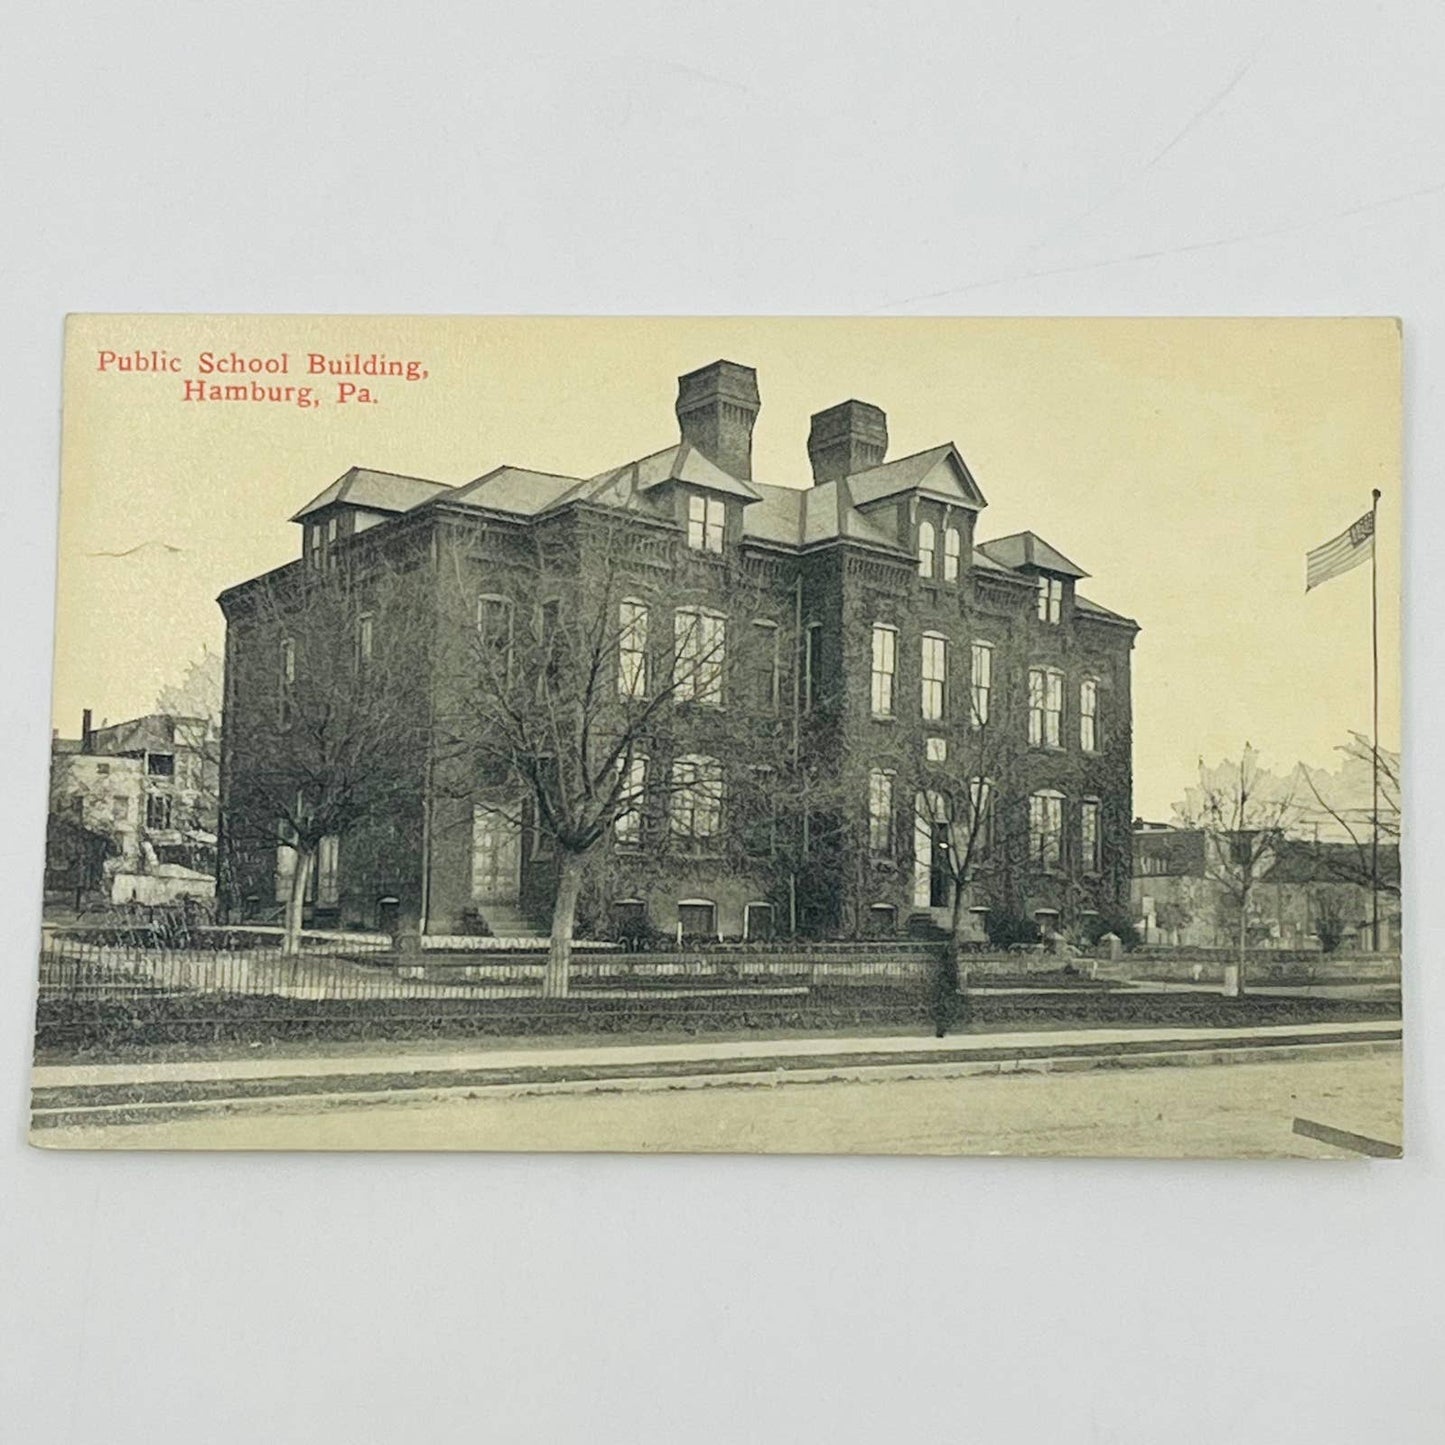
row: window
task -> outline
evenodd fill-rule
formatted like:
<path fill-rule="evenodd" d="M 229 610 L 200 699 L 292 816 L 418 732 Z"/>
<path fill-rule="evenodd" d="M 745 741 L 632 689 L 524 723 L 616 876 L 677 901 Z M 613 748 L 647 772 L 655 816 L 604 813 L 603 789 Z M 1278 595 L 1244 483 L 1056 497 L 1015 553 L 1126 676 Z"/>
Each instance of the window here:
<path fill-rule="evenodd" d="M 693 842 L 701 842 L 713 839 L 720 830 L 723 798 L 723 781 L 721 764 L 715 759 L 706 757 L 681 757 L 672 765 L 672 782 L 671 831 L 676 838 Z"/>
<path fill-rule="evenodd" d="M 992 679 L 992 663 L 993 649 L 990 643 L 976 640 L 972 645 L 971 656 L 971 698 L 970 702 L 971 720 L 975 726 L 982 727 L 989 722 Z"/>
<path fill-rule="evenodd" d="M 720 705 L 723 699 L 723 681 L 726 621 L 723 615 L 699 609 L 679 609 L 675 615 L 676 673 L 676 695 L 681 700 Z"/>
<path fill-rule="evenodd" d="M 1060 623 L 1063 587 L 1062 579 L 1040 575 L 1038 579 L 1037 614 L 1038 620 L 1056 624 Z"/>
<path fill-rule="evenodd" d="M 477 622 L 480 665 L 487 681 L 494 686 L 505 688 L 510 685 L 513 641 L 513 605 L 510 599 L 493 595 L 483 595 L 478 600 Z"/>
<path fill-rule="evenodd" d="M 765 901 L 755 901 L 745 904 L 744 913 L 744 940 L 749 941 L 770 941 L 775 935 L 774 910 L 772 904 Z"/>
<path fill-rule="evenodd" d="M 947 762 L 948 752 L 946 738 L 939 736 L 929 736 L 925 742 L 925 761 L 932 764 L 940 764 Z"/>
<path fill-rule="evenodd" d="M 130 818 L 130 799 L 126 797 L 117 797 L 112 800 L 112 816 L 114 821 L 121 822 L 128 822 Z"/>
<path fill-rule="evenodd" d="M 897 910 L 893 904 L 874 904 L 868 909 L 867 928 L 870 935 L 885 936 L 893 934 L 896 930 Z"/>
<path fill-rule="evenodd" d="M 646 786 L 647 760 L 641 756 L 632 758 L 628 764 L 619 799 L 619 809 L 614 820 L 614 836 L 618 845 L 625 847 L 638 847 L 641 841 L 642 820 Z"/>
<path fill-rule="evenodd" d="M 292 720 L 294 708 L 293 690 L 296 678 L 296 660 L 294 639 L 284 638 L 280 644 L 278 702 L 278 722 L 282 729 L 289 727 Z"/>
<path fill-rule="evenodd" d="M 755 649 L 754 666 L 753 695 L 756 706 L 763 712 L 776 711 L 780 697 L 779 631 L 777 622 L 765 619 L 754 619 L 752 635 Z"/>
<path fill-rule="evenodd" d="M 641 602 L 627 598 L 619 604 L 619 657 L 618 690 L 621 697 L 637 699 L 645 696 L 647 685 L 648 607 Z"/>
<path fill-rule="evenodd" d="M 988 853 L 993 844 L 994 830 L 994 784 L 986 778 L 974 777 L 969 781 L 969 821 L 972 843 L 971 852 L 974 859 L 982 857 Z"/>
<path fill-rule="evenodd" d="M 716 905 L 709 900 L 695 899 L 685 899 L 678 902 L 678 928 L 679 940 L 687 938 L 705 938 L 712 939 L 717 937 L 716 916 Z"/>
<path fill-rule="evenodd" d="M 875 623 L 872 630 L 871 695 L 872 714 L 877 717 L 891 717 L 893 713 L 894 685 L 896 658 L 897 630 L 889 624 Z"/>
<path fill-rule="evenodd" d="M 157 753 L 149 753 L 147 757 L 147 771 L 149 775 L 160 777 L 172 777 L 175 773 L 175 758 L 173 754 Z"/>
<path fill-rule="evenodd" d="M 1101 872 L 1101 805 L 1098 799 L 1084 799 L 1080 805 L 1081 843 L 1081 860 L 1084 870 L 1090 873 Z"/>
<path fill-rule="evenodd" d="M 945 706 L 946 656 L 947 645 L 945 638 L 937 634 L 925 633 L 922 640 L 922 715 L 925 721 L 937 721 L 943 719 Z"/>
<path fill-rule="evenodd" d="M 1029 673 L 1029 695 L 1028 738 L 1030 746 L 1056 748 L 1061 746 L 1061 732 L 1063 685 L 1063 673 L 1051 668 L 1030 668 Z"/>
<path fill-rule="evenodd" d="M 153 794 L 146 798 L 146 828 L 156 830 L 169 830 L 172 825 L 172 798 L 167 794 Z"/>
<path fill-rule="evenodd" d="M 804 680 L 804 691 L 803 706 L 805 712 L 812 712 L 819 699 L 822 676 L 822 624 L 816 622 L 808 624 L 805 635 Z"/>
<path fill-rule="evenodd" d="M 932 522 L 924 521 L 919 526 L 918 533 L 919 575 L 930 580 L 934 577 L 935 563 L 936 533 Z"/>
<path fill-rule="evenodd" d="M 357 618 L 356 637 L 356 662 L 358 671 L 364 671 L 372 661 L 374 641 L 374 618 L 372 613 L 363 613 Z"/>
<path fill-rule="evenodd" d="M 1029 825 L 1030 861 L 1044 869 L 1057 869 L 1062 863 L 1062 795 L 1051 790 L 1032 794 L 1029 803 Z"/>
<path fill-rule="evenodd" d="M 1080 743 L 1083 750 L 1091 753 L 1098 750 L 1098 681 L 1093 679 L 1086 679 L 1080 685 Z"/>
<path fill-rule="evenodd" d="M 961 534 L 957 528 L 947 527 L 944 536 L 944 580 L 949 582 L 958 580 L 960 570 L 961 548 Z"/>
<path fill-rule="evenodd" d="M 308 557 L 309 565 L 318 569 L 322 566 L 324 546 L 324 532 L 320 523 L 312 523 L 307 527 L 308 551 Z"/>
<path fill-rule="evenodd" d="M 107 763 L 101 763 L 96 765 L 96 772 L 97 776 L 107 776 L 110 772 L 110 765 Z"/>
<path fill-rule="evenodd" d="M 720 498 L 695 494 L 689 497 L 688 544 L 691 549 L 721 553 L 723 549 L 725 522 L 725 504 Z"/>
<path fill-rule="evenodd" d="M 892 857 L 894 853 L 893 773 L 882 770 L 872 770 L 869 776 L 869 796 L 868 803 L 870 852 L 876 857 Z"/>

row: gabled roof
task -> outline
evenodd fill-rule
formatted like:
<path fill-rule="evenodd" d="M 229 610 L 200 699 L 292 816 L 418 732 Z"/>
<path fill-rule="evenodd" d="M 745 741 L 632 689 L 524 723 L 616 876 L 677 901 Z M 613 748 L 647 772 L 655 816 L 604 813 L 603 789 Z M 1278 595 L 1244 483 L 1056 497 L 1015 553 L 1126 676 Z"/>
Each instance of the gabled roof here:
<path fill-rule="evenodd" d="M 333 504 L 340 503 L 381 512 L 400 513 L 452 489 L 446 484 L 420 478 L 360 467 L 352 467 L 293 516 L 290 520 L 297 523 L 309 515 Z"/>
<path fill-rule="evenodd" d="M 981 543 L 978 547 L 992 560 L 1011 569 L 1027 567 L 1081 579 L 1089 575 L 1032 531 L 1024 531 Z"/>
<path fill-rule="evenodd" d="M 585 483 L 578 478 L 520 468 L 504 464 L 460 487 L 438 495 L 439 503 L 534 517 L 553 506 Z"/>
<path fill-rule="evenodd" d="M 986 502 L 961 455 L 951 441 L 925 451 L 852 474 L 847 480 L 855 506 L 865 506 L 905 492 L 913 492 L 976 511 L 984 507 Z"/>

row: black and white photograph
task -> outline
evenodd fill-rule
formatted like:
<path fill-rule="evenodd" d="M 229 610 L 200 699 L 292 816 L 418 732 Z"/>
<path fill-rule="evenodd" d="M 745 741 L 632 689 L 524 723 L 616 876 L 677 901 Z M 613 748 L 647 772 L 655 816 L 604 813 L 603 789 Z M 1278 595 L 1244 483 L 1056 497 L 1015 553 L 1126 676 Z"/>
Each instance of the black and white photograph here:
<path fill-rule="evenodd" d="M 70 321 L 55 721 L 31 1140 L 50 1147 L 589 1149 L 1179 1155 L 1399 1155 L 1402 1141 L 1398 525 L 1400 327 L 1393 321 L 450 320 L 82 316 Z M 1260 602 L 1245 615 L 1217 600 L 1249 588 Z M 186 507 L 202 470 L 210 505 Z"/>

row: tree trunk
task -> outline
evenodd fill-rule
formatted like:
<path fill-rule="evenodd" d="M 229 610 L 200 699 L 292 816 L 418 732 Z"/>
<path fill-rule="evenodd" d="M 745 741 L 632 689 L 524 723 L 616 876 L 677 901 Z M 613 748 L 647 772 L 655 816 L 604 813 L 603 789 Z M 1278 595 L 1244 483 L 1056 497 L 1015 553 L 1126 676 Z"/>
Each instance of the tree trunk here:
<path fill-rule="evenodd" d="M 296 860 L 284 913 L 284 930 L 282 944 L 282 955 L 293 956 L 299 955 L 306 897 L 314 858 L 314 850 L 299 847 L 295 848 Z"/>
<path fill-rule="evenodd" d="M 576 909 L 582 883 L 583 865 L 580 855 L 558 849 L 559 873 L 551 930 L 549 956 L 543 980 L 543 998 L 565 998 L 569 994 L 570 970 Z"/>
<path fill-rule="evenodd" d="M 1226 965 L 1224 993 L 1230 997 L 1239 997 L 1245 992 L 1245 963 L 1246 963 L 1249 896 L 1247 892 L 1241 899 L 1237 949 L 1237 962 L 1232 968 Z"/>

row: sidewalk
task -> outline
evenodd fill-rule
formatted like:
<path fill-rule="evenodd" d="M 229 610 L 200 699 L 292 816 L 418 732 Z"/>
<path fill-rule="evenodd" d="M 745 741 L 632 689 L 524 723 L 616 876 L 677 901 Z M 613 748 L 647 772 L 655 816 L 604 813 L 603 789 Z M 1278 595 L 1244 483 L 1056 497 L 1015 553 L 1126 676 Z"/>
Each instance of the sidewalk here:
<path fill-rule="evenodd" d="M 1162 1060 L 1169 1055 L 1188 1055 L 1190 1062 L 1220 1061 L 1248 1053 L 1277 1059 L 1307 1049 L 1396 1046 L 1402 1035 L 1399 1021 L 1381 1020 L 1221 1029 L 1090 1029 L 951 1036 L 941 1039 L 907 1036 L 794 1038 L 489 1050 L 472 1047 L 445 1054 L 360 1055 L 183 1062 L 37 1066 L 32 1077 L 36 1108 L 171 1106 L 291 1097 L 373 1095 L 422 1090 L 552 1086 L 565 1084 L 618 1086 L 628 1081 L 707 1079 L 717 1082 L 781 1075 L 855 1077 L 906 1067 L 916 1074 L 1035 1067 L 1081 1067 Z"/>

